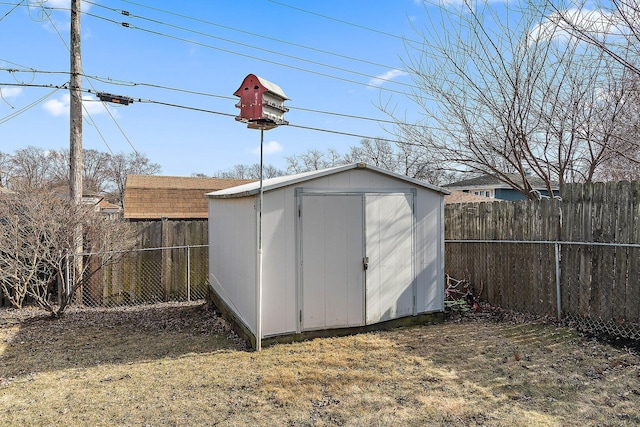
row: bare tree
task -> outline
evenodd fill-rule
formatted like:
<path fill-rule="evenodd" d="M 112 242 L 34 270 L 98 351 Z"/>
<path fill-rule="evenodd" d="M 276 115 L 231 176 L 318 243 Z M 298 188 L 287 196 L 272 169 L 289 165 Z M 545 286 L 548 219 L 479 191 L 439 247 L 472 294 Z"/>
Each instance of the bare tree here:
<path fill-rule="evenodd" d="M 610 108 L 617 108 L 619 112 L 624 118 L 624 124 L 618 128 L 618 132 L 611 136 L 611 154 L 604 159 L 599 170 L 594 173 L 594 179 L 601 180 L 640 180 L 640 76 L 632 74 L 627 78 L 622 80 L 616 90 L 614 99 L 619 101 L 610 103 Z M 607 122 L 603 122 L 601 126 L 606 126 Z"/>
<path fill-rule="evenodd" d="M 346 160 L 334 149 L 329 149 L 325 152 L 313 149 L 311 149 L 301 154 L 288 157 L 285 158 L 287 162 L 287 172 L 296 174 L 310 171 L 324 169 L 345 164 Z"/>
<path fill-rule="evenodd" d="M 241 164 L 238 164 L 227 170 L 217 172 L 215 176 L 222 178 L 239 179 L 253 179 L 258 180 L 260 177 L 260 164 L 245 165 Z M 267 179 L 279 176 L 285 175 L 285 172 L 272 165 L 263 165 L 263 179 Z"/>
<path fill-rule="evenodd" d="M 325 152 L 313 149 L 298 155 L 286 158 L 289 172 L 298 173 L 338 166 L 353 163 L 363 162 L 402 175 L 432 183 L 436 185 L 444 183 L 451 174 L 440 167 L 440 161 L 435 154 L 427 151 L 413 144 L 394 143 L 381 138 L 365 139 L 360 141 L 359 145 L 351 146 L 346 154 L 341 154 L 334 149 L 329 149 Z"/>
<path fill-rule="evenodd" d="M 136 234 L 127 221 L 110 219 L 94 211 L 93 206 L 77 205 L 67 198 L 59 198 L 46 191 L 27 191 L 29 192 L 4 195 L 0 200 L 0 249 L 0 285 L 4 293 L 14 306 L 20 307 L 26 297 L 31 298 L 35 303 L 55 316 L 62 314 L 84 281 L 104 266 L 119 260 L 125 250 L 132 248 L 136 241 Z M 74 232 L 77 225 L 81 225 L 84 233 L 85 260 L 82 273 L 79 277 L 65 277 L 65 258 L 75 252 Z M 59 304 L 53 300 L 52 295 L 56 283 L 66 283 L 69 285 L 60 287 Z"/>
<path fill-rule="evenodd" d="M 547 20 L 540 25 L 560 28 L 572 36 L 600 50 L 608 56 L 610 60 L 616 62 L 635 75 L 640 77 L 640 2 L 636 0 L 587 0 L 570 1 L 546 0 L 540 6 L 543 11 L 552 11 L 547 16 Z"/>
<path fill-rule="evenodd" d="M 440 168 L 440 161 L 435 154 L 411 144 L 405 144 L 397 142 L 393 144 L 387 140 L 381 139 L 363 139 L 358 146 L 352 146 L 349 151 L 343 158 L 345 163 L 364 162 L 398 174 L 425 181 L 437 185 L 444 183 L 451 174 L 448 173 Z"/>
<path fill-rule="evenodd" d="M 610 61 L 601 50 L 591 48 L 556 26 L 540 26 L 551 12 L 533 7 L 520 8 L 508 3 L 499 11 L 487 3 L 477 3 L 466 0 L 459 6 L 441 3 L 438 16 L 422 34 L 423 45 L 408 43 L 405 65 L 418 88 L 411 96 L 426 118 L 417 126 L 398 121 L 398 137 L 410 144 L 436 154 L 450 168 L 494 175 L 530 198 L 536 197 L 527 177 L 531 175 L 542 178 L 550 195 L 554 186 L 579 177 L 589 181 L 603 161 L 611 152 L 607 138 L 615 133 L 624 120 L 616 109 L 603 108 L 599 97 L 609 93 L 611 84 L 623 76 L 622 67 Z M 595 123 L 608 122 L 596 132 Z"/>
<path fill-rule="evenodd" d="M 103 193 L 115 190 L 116 185 L 112 180 L 113 176 L 112 165 L 112 155 L 108 153 L 92 149 L 83 149 L 83 183 L 84 189 L 96 193 Z M 53 153 L 52 158 L 54 160 L 51 172 L 51 182 L 56 185 L 68 185 L 69 181 L 70 161 L 69 149 L 63 149 Z"/>
<path fill-rule="evenodd" d="M 22 190 L 38 189 L 48 187 L 51 183 L 51 174 L 52 166 L 55 162 L 55 155 L 52 151 L 33 146 L 29 146 L 23 149 L 16 150 L 8 162 L 7 179 L 7 186 L 12 189 L 17 191 Z"/>
<path fill-rule="evenodd" d="M 112 191 L 114 202 L 123 206 L 124 196 L 126 184 L 126 179 L 129 174 L 134 174 L 153 175 L 157 174 L 162 170 L 159 164 L 151 162 L 149 158 L 140 153 L 136 152 L 127 155 L 122 153 L 111 156 L 108 169 L 109 179 L 114 187 Z"/>
<path fill-rule="evenodd" d="M 23 191 L 47 189 L 69 185 L 69 166 L 70 158 L 68 149 L 54 150 L 47 150 L 37 147 L 30 146 L 26 148 L 15 151 L 13 155 L 3 154 L 0 158 L 0 169 L 5 171 L 4 177 L 8 188 L 17 191 Z M 86 148 L 83 152 L 83 176 L 84 190 L 102 194 L 111 194 L 114 202 L 122 204 L 127 174 L 142 174 L 153 175 L 159 173 L 161 169 L 160 165 L 152 162 L 144 155 L 136 152 L 129 154 L 120 153 L 115 155 Z"/>

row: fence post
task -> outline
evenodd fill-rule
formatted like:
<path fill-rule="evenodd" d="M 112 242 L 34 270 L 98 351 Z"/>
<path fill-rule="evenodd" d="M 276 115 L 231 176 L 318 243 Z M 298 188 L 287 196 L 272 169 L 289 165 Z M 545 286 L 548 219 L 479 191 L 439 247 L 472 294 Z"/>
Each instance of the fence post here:
<path fill-rule="evenodd" d="M 187 246 L 187 300 L 189 301 L 191 300 L 190 296 L 191 292 L 191 272 L 190 251 L 190 246 Z"/>
<path fill-rule="evenodd" d="M 68 301 L 69 297 L 70 289 L 70 267 L 69 254 L 67 254 L 66 259 L 66 283 L 64 284 L 65 288 L 65 297 Z"/>
<path fill-rule="evenodd" d="M 561 280 L 560 276 L 561 272 L 560 265 L 560 244 L 557 240 L 554 245 L 555 247 L 555 265 L 556 287 L 557 313 L 557 319 L 560 321 L 562 317 L 561 302 Z"/>

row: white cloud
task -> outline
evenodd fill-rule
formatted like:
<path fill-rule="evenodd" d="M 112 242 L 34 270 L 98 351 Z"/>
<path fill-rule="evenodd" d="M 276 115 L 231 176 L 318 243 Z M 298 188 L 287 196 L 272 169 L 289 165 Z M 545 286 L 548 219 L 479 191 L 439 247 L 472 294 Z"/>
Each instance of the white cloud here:
<path fill-rule="evenodd" d="M 70 94 L 67 93 L 56 99 L 51 99 L 43 104 L 43 108 L 50 114 L 54 116 L 69 115 L 70 101 Z M 101 102 L 97 101 L 93 96 L 83 96 L 83 111 L 91 115 L 97 115 L 107 113 L 107 109 L 108 107 Z"/>
<path fill-rule="evenodd" d="M 23 90 L 22 88 L 16 87 L 0 87 L 0 93 L 3 98 L 14 98 L 22 94 Z"/>
<path fill-rule="evenodd" d="M 32 7 L 37 6 L 37 7 L 41 6 L 56 9 L 71 9 L 71 0 L 40 0 L 35 2 L 31 2 Z M 92 4 L 85 2 L 81 2 L 81 10 L 87 12 L 90 8 Z"/>
<path fill-rule="evenodd" d="M 69 94 L 66 94 L 61 97 L 57 99 L 52 99 L 47 101 L 43 104 L 43 108 L 50 114 L 54 116 L 58 116 L 69 113 L 69 101 L 70 97 Z"/>
<path fill-rule="evenodd" d="M 271 141 L 263 145 L 263 151 L 264 155 L 269 155 L 277 153 L 283 151 L 284 147 L 279 142 L 275 141 Z M 255 148 L 248 151 L 258 156 L 260 153 L 260 148 L 259 146 Z"/>
<path fill-rule="evenodd" d="M 394 69 L 386 72 L 377 76 L 369 81 L 369 87 L 381 87 L 385 83 L 398 77 L 403 76 L 408 74 L 404 71 L 396 69 Z"/>
<path fill-rule="evenodd" d="M 529 33 L 529 42 L 535 42 L 547 39 L 556 39 L 568 41 L 574 37 L 571 34 L 573 28 L 592 33 L 595 36 L 613 33 L 611 28 L 615 25 L 613 16 L 601 10 L 570 9 L 560 12 L 556 12 L 552 14 L 532 29 Z"/>

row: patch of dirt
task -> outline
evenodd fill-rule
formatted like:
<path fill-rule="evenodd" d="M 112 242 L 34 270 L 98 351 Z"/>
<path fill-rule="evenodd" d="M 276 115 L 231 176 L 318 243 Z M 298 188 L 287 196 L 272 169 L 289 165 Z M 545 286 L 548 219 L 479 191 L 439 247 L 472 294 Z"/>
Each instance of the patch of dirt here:
<path fill-rule="evenodd" d="M 0 309 L 0 328 L 15 325 L 26 326 L 38 323 L 49 328 L 63 330 L 92 327 L 110 329 L 126 326 L 134 327 L 138 332 L 168 332 L 198 334 L 213 334 L 226 336 L 229 340 L 238 345 L 245 345 L 244 341 L 235 334 L 230 326 L 213 307 L 201 301 L 191 302 L 170 302 L 145 305 L 110 308 L 69 307 L 61 318 L 54 318 L 48 313 L 38 308 L 30 307 L 19 310 L 11 308 Z"/>

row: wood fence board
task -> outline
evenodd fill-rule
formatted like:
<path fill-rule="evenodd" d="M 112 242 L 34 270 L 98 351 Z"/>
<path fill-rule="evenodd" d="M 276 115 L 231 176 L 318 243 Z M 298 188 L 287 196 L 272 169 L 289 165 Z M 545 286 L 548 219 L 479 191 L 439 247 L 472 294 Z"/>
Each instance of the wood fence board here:
<path fill-rule="evenodd" d="M 611 316 L 613 320 L 618 321 L 624 320 L 626 316 L 626 305 L 628 281 L 628 274 L 629 266 L 628 262 L 629 248 L 620 247 L 616 249 L 614 261 L 615 270 L 613 274 L 614 278 L 614 282 L 612 290 L 612 309 Z M 629 212 L 632 210 L 630 204 L 630 182 L 621 182 L 616 185 L 614 193 L 617 200 L 617 207 L 614 233 L 615 231 L 614 242 L 629 243 L 631 229 L 629 222 Z"/>

